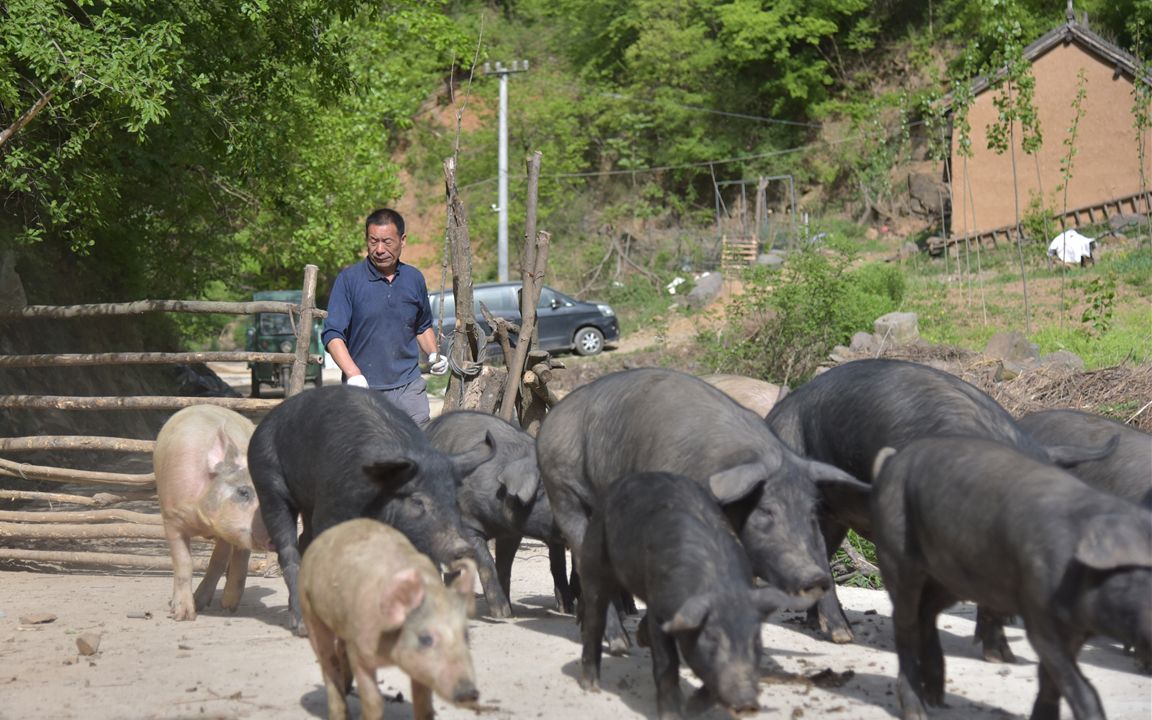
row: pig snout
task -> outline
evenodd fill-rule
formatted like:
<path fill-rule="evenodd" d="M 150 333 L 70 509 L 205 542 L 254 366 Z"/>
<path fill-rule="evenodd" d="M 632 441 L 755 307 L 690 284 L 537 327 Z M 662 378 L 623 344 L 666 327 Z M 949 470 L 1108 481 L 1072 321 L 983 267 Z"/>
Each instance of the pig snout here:
<path fill-rule="evenodd" d="M 473 681 L 468 678 L 461 678 L 454 686 L 451 697 L 451 702 L 459 706 L 465 706 L 474 705 L 479 700 L 479 693 Z"/>
<path fill-rule="evenodd" d="M 758 674 L 755 667 L 742 664 L 736 667 L 729 667 L 720 675 L 717 696 L 718 701 L 728 712 L 733 717 L 741 717 L 757 714 L 760 709 L 758 701 L 759 688 L 757 682 Z"/>

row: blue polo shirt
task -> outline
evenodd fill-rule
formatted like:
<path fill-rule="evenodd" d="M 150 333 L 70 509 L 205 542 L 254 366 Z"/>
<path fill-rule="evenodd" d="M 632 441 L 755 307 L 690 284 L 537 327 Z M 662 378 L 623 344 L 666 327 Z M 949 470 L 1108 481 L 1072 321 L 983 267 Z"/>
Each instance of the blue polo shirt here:
<path fill-rule="evenodd" d="M 419 348 L 415 337 L 431 326 L 433 318 L 424 276 L 418 269 L 400 262 L 390 283 L 366 258 L 361 262 L 343 269 L 338 275 L 333 285 L 327 309 L 328 313 L 321 336 L 325 347 L 334 338 L 340 338 L 346 343 L 352 357 L 373 389 L 391 389 L 405 385 L 419 377 Z"/>

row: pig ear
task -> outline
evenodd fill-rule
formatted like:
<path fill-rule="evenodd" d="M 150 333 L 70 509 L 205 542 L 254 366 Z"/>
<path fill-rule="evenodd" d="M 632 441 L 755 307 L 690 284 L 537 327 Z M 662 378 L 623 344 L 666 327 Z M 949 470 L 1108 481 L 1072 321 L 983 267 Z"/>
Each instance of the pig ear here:
<path fill-rule="evenodd" d="M 1124 566 L 1152 567 L 1152 518 L 1143 513 L 1139 516 L 1133 515 L 1101 514 L 1090 519 L 1080 537 L 1075 554 L 1077 560 L 1087 566 L 1099 570 L 1109 570 Z"/>
<path fill-rule="evenodd" d="M 418 607 L 423 602 L 425 591 L 422 579 L 418 571 L 414 568 L 408 568 L 393 575 L 380 600 L 380 609 L 386 625 L 385 629 L 395 629 L 402 625 L 411 611 Z"/>
<path fill-rule="evenodd" d="M 457 477 L 468 476 L 480 466 L 495 456 L 496 442 L 491 432 L 487 432 L 484 441 L 472 449 L 449 457 L 451 463 L 456 471 Z"/>
<path fill-rule="evenodd" d="M 772 587 L 759 587 L 749 590 L 753 607 L 765 618 L 772 613 L 779 609 L 783 609 L 795 611 L 805 611 L 814 604 L 818 598 L 811 596 L 804 596 L 789 594 Z"/>
<path fill-rule="evenodd" d="M 406 483 L 416 475 L 419 467 L 416 462 L 408 458 L 399 458 L 394 460 L 380 461 L 362 466 L 364 473 L 372 480 L 383 485 L 391 487 L 398 487 Z"/>
<path fill-rule="evenodd" d="M 672 619 L 662 624 L 661 629 L 668 634 L 683 633 L 700 629 L 709 611 L 710 601 L 707 595 L 696 595 L 685 601 L 675 614 Z"/>
<path fill-rule="evenodd" d="M 475 617 L 475 580 L 477 576 L 477 567 L 475 562 L 469 558 L 461 558 L 452 563 L 451 568 L 455 575 L 448 582 L 450 588 L 460 596 L 466 604 L 468 617 Z"/>
<path fill-rule="evenodd" d="M 218 474 L 222 471 L 221 465 L 230 466 L 241 466 L 239 450 L 222 425 L 218 430 L 215 439 L 208 452 L 206 460 L 209 472 L 213 476 Z M 245 457 L 242 465 L 247 465 Z"/>
<path fill-rule="evenodd" d="M 509 492 L 518 499 L 521 504 L 528 505 L 535 498 L 540 482 L 538 466 L 531 458 L 521 458 L 507 465 L 500 474 L 499 481 Z"/>
<path fill-rule="evenodd" d="M 1120 438 L 1120 433 L 1116 433 L 1105 445 L 1096 447 L 1074 446 L 1070 445 L 1044 446 L 1048 456 L 1053 464 L 1063 468 L 1073 468 L 1083 463 L 1100 460 L 1109 456 L 1117 448 Z"/>
<path fill-rule="evenodd" d="M 719 503 L 724 505 L 739 501 L 749 495 L 763 484 L 767 478 L 763 464 L 752 462 L 739 465 L 719 472 L 708 477 L 707 484 Z"/>

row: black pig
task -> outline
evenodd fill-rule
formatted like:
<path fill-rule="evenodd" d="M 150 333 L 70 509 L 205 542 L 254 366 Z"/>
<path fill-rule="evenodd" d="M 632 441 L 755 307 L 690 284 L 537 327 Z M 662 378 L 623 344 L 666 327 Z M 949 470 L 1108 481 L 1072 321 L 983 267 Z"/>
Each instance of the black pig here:
<path fill-rule="evenodd" d="M 820 374 L 781 399 L 768 414 L 765 421 L 791 449 L 811 459 L 836 466 L 866 483 L 871 476 L 871 465 L 879 450 L 887 445 L 899 449 L 916 439 L 935 436 L 960 436 L 979 437 L 1002 442 L 1035 459 L 1065 465 L 1108 454 L 1079 447 L 1045 447 L 1031 438 L 1005 409 L 983 391 L 953 375 L 915 362 L 887 359 L 867 359 L 845 363 Z M 866 537 L 872 536 L 867 493 L 843 492 L 845 486 L 824 486 L 819 525 L 830 557 L 840 546 L 849 527 Z M 810 623 L 819 625 L 835 642 L 850 642 L 854 637 L 833 589 L 810 612 Z M 1001 620 L 982 613 L 977 628 L 986 659 L 1009 661 L 1014 659 L 1004 637 Z"/>
<path fill-rule="evenodd" d="M 490 616 L 509 617 L 512 613 L 509 599 L 511 567 L 522 537 L 539 539 L 548 545 L 552 575 L 561 609 L 572 613 L 573 600 L 566 574 L 565 547 L 539 476 L 534 437 L 493 414 L 461 410 L 439 415 L 424 429 L 433 446 L 445 453 L 465 453 L 483 445 L 490 439 L 495 443 L 493 456 L 460 479 L 457 496 L 465 533 L 476 551 L 479 573 Z M 495 539 L 496 558 L 494 563 L 486 541 Z"/>
<path fill-rule="evenodd" d="M 537 439 L 537 458 L 554 515 L 578 565 L 589 514 L 600 506 L 614 479 L 636 472 L 651 471 L 681 473 L 710 488 L 747 550 L 755 575 L 786 592 L 819 596 L 833 585 L 816 523 L 818 485 L 844 485 L 866 492 L 869 487 L 832 466 L 805 459 L 785 447 L 760 417 L 701 379 L 672 369 L 640 368 L 605 375 L 572 391 L 544 418 Z M 610 649 L 617 653 L 628 646 L 614 612 L 609 618 Z"/>
<path fill-rule="evenodd" d="M 1067 700 L 1077 720 L 1105 718 L 1098 694 L 1079 670 L 1075 658 L 1088 636 L 1101 635 L 1135 646 L 1139 658 L 1146 660 L 1152 652 L 1152 513 L 1117 497 L 1095 490 L 1066 472 L 994 441 L 969 438 L 930 438 L 911 443 L 899 451 L 884 449 L 878 454 L 871 506 L 879 564 L 892 604 L 899 672 L 896 691 L 906 720 L 925 717 L 923 704 L 940 705 L 944 698 L 944 662 L 936 626 L 936 615 L 959 599 L 972 600 L 1001 613 L 1022 615 L 1029 641 L 1039 657 L 1039 692 L 1031 714 L 1032 720 L 1056 720 L 1061 696 Z"/>
<path fill-rule="evenodd" d="M 1069 472 L 1095 488 L 1119 496 L 1146 507 L 1152 507 L 1152 435 L 1136 428 L 1096 414 L 1070 409 L 1052 409 L 1029 414 L 1020 418 L 1019 423 L 1034 439 L 1046 444 L 1104 444 L 1114 436 L 1119 437 L 1117 449 L 1104 459 L 1082 463 L 1070 468 Z"/>
<path fill-rule="evenodd" d="M 314 389 L 288 399 L 270 411 L 258 425 L 248 446 L 248 463 L 262 513 L 289 591 L 290 627 L 304 635 L 297 585 L 300 557 L 312 539 L 331 526 L 356 517 L 375 518 L 404 533 L 418 550 L 445 566 L 473 553 L 464 534 L 454 492 L 458 476 L 469 472 L 493 454 L 489 445 L 453 458 L 435 449 L 410 417 L 375 391 L 341 385 Z M 303 531 L 297 540 L 297 518 L 302 519 Z"/>
<path fill-rule="evenodd" d="M 581 686 L 586 689 L 598 688 L 608 599 L 625 590 L 642 599 L 648 607 L 644 622 L 651 651 L 660 718 L 678 718 L 683 713 L 678 671 L 680 655 L 703 682 L 704 695 L 736 714 L 758 711 L 759 660 L 762 654 L 760 621 L 780 607 L 807 608 L 815 599 L 787 595 L 772 587 L 754 587 L 751 564 L 712 494 L 695 480 L 668 473 L 639 473 L 620 478 L 610 486 L 599 510 L 593 512 L 585 537 L 580 563 L 583 585 Z"/>

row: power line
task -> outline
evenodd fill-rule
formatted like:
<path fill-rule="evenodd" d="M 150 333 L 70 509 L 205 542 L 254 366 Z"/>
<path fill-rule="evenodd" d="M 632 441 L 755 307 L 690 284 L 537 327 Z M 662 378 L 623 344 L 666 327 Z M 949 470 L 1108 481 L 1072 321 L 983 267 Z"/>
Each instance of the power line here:
<path fill-rule="evenodd" d="M 798 121 L 764 117 L 755 115 L 725 111 L 687 105 L 670 101 L 659 101 L 634 97 L 612 92 L 605 92 L 601 95 L 615 99 L 641 103 L 668 105 L 698 112 L 736 118 L 744 119 L 773 124 L 818 128 L 822 127 L 821 123 Z"/>

